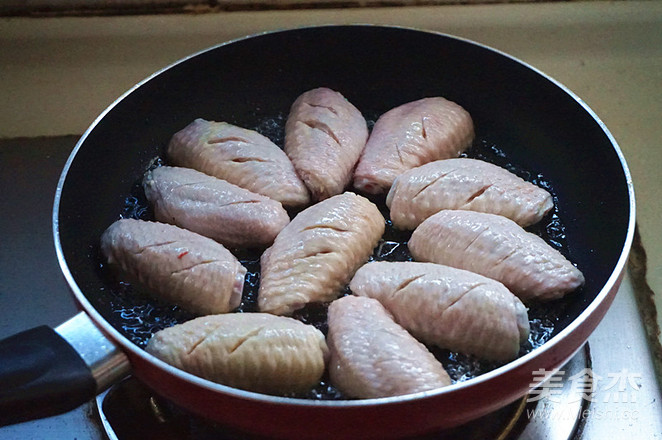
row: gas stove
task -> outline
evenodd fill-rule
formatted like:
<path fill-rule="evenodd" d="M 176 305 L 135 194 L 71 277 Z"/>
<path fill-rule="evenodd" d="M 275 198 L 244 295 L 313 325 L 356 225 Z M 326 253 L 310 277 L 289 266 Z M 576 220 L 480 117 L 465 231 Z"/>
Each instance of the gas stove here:
<path fill-rule="evenodd" d="M 424 439 L 591 439 L 614 438 L 651 439 L 662 434 L 662 399 L 630 275 L 626 276 L 610 310 L 589 340 L 567 364 L 549 380 L 538 387 L 536 377 L 541 378 L 546 372 L 532 372 L 532 390 L 529 395 L 496 412 L 465 426 L 420 437 Z M 54 138 L 20 139 L 0 141 L 0 183 L 4 193 L 0 201 L 2 212 L 0 235 L 3 244 L 0 251 L 0 307 L 4 312 L 0 317 L 0 338 L 42 324 L 56 326 L 76 313 L 76 306 L 60 273 L 52 243 L 51 212 L 55 188 L 60 171 L 77 138 L 72 135 Z M 251 439 L 255 438 L 203 420 L 162 399 L 134 378 L 127 378 L 76 410 L 59 416 L 0 428 L 0 439 L 31 439 L 124 440 L 157 438 L 166 440 Z M 635 243 L 634 252 L 642 252 Z"/>

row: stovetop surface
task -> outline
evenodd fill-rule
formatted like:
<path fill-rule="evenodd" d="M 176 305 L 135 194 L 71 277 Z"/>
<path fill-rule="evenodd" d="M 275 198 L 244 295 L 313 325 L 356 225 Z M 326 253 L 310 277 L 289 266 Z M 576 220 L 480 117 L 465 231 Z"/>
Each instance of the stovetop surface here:
<path fill-rule="evenodd" d="M 55 189 L 62 168 L 77 139 L 77 135 L 47 138 L 23 138 L 0 141 L 0 187 L 3 193 L 0 197 L 0 287 L 0 338 L 42 324 L 56 326 L 76 314 L 77 308 L 59 269 L 53 245 L 51 219 Z M 578 369 L 595 377 L 590 396 L 577 395 L 573 403 L 581 402 L 579 415 L 574 412 L 553 411 L 554 396 L 521 407 L 521 417 L 541 419 L 547 427 L 544 436 L 533 428 L 539 424 L 531 423 L 519 426 L 506 438 L 567 438 L 568 425 L 579 427 L 573 438 L 592 439 L 615 438 L 649 439 L 662 437 L 662 399 L 630 282 L 627 276 L 613 305 L 604 320 L 589 340 L 590 358 Z M 69 413 L 46 419 L 0 428 L 0 439 L 62 439 L 95 440 L 106 438 L 96 402 L 92 401 Z M 566 388 L 574 386 L 568 370 L 562 380 Z M 518 407 L 518 403 L 503 410 L 509 417 Z M 135 392 L 146 392 L 138 387 Z M 560 422 L 550 423 L 556 417 Z"/>

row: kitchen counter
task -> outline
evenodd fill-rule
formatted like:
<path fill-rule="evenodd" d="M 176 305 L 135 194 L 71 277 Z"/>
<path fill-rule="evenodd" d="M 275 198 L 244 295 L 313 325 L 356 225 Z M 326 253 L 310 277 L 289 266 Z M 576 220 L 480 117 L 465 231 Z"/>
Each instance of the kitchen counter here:
<path fill-rule="evenodd" d="M 637 200 L 637 221 L 640 238 L 629 276 L 644 312 L 649 334 L 659 343 L 658 325 L 662 324 L 662 314 L 655 314 L 654 304 L 662 308 L 662 199 L 658 196 L 662 186 L 662 175 L 659 170 L 662 159 L 662 124 L 657 120 L 662 114 L 662 2 L 644 1 L 493 4 L 473 5 L 224 12 L 207 14 L 96 17 L 30 18 L 0 18 L 0 138 L 10 138 L 1 144 L 0 167 L 13 167 L 24 185 L 38 185 L 53 181 L 56 176 L 22 177 L 20 161 L 6 149 L 30 148 L 21 138 L 52 137 L 57 150 L 34 150 L 37 160 L 63 162 L 66 151 L 104 109 L 137 82 L 182 57 L 213 45 L 259 32 L 310 25 L 360 23 L 391 24 L 442 32 L 474 40 L 516 56 L 561 82 L 582 98 L 606 124 L 620 145 L 632 172 Z M 6 260 L 22 256 L 6 254 L 6 236 L 18 240 L 31 227 L 42 232 L 42 240 L 50 240 L 50 222 L 37 225 L 28 222 L 15 231 L 2 231 L 3 247 L 0 257 Z M 38 288 L 49 288 L 49 277 L 62 281 L 54 266 L 53 271 L 36 278 Z M 13 279 L 11 273 L 0 276 L 0 295 L 9 295 L 4 289 Z M 0 327 L 1 337 L 23 328 L 21 322 L 13 322 L 10 327 Z M 57 312 L 44 317 L 44 324 L 57 325 L 61 316 Z M 65 318 L 74 308 L 72 303 L 63 304 L 58 311 Z M 27 312 L 39 316 L 39 307 Z M 49 420 L 36 422 L 47 426 Z M 76 417 L 86 417 L 84 411 Z"/>

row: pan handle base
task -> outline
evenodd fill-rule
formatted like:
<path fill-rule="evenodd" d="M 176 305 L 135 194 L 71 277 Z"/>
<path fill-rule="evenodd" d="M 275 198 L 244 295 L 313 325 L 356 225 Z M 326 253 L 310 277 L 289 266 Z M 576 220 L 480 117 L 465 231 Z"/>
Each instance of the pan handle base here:
<path fill-rule="evenodd" d="M 71 345 L 90 369 L 96 383 L 96 393 L 100 393 L 127 376 L 130 370 L 128 358 L 94 323 L 87 313 L 81 312 L 72 318 L 55 328 L 55 331 Z"/>

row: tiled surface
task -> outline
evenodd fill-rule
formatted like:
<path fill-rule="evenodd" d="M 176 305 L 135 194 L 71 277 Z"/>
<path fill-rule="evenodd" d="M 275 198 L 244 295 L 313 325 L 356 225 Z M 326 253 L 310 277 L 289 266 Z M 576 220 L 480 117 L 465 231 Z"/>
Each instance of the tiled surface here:
<path fill-rule="evenodd" d="M 81 134 L 106 106 L 141 79 L 183 56 L 218 43 L 262 31 L 317 24 L 364 23 L 393 24 L 443 32 L 475 40 L 502 50 L 526 61 L 562 82 L 586 101 L 607 125 L 621 146 L 632 171 L 637 199 L 638 221 L 644 246 L 648 255 L 648 282 L 657 296 L 658 310 L 662 305 L 662 201 L 659 196 L 662 185 L 662 175 L 659 170 L 662 159 L 662 125 L 658 121 L 662 111 L 662 2 L 612 2 L 593 1 L 561 3 L 366 8 L 225 12 L 210 14 L 67 18 L 0 18 L 0 137 Z"/>

